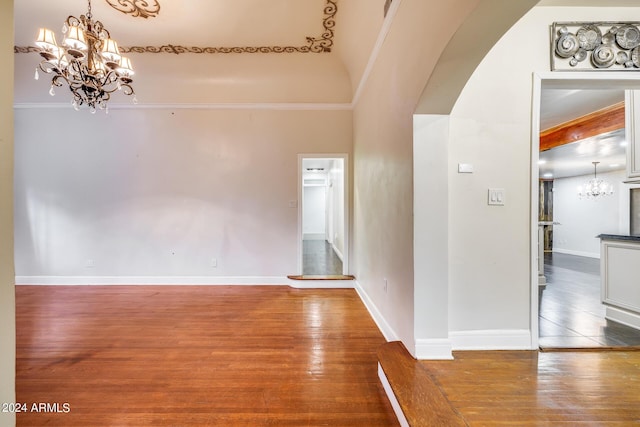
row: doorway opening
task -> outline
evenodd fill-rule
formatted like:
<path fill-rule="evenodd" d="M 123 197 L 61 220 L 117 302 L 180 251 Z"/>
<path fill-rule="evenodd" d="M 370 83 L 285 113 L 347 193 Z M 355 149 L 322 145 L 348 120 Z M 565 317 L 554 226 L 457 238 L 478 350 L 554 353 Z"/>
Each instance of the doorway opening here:
<path fill-rule="evenodd" d="M 629 78 L 612 79 L 605 76 L 536 76 L 534 80 L 534 111 L 532 127 L 532 228 L 532 316 L 531 320 L 533 344 L 547 350 L 558 348 L 587 348 L 633 346 L 640 344 L 640 331 L 605 319 L 605 309 L 600 300 L 600 241 L 595 237 L 599 234 L 628 234 L 628 210 L 624 208 L 624 199 L 629 197 L 628 188 L 624 183 L 625 144 L 624 129 L 616 132 L 608 131 L 589 139 L 562 144 L 556 148 L 541 152 L 541 133 L 548 129 L 549 116 L 570 111 L 572 104 L 585 108 L 592 100 L 613 95 L 610 102 L 603 99 L 594 102 L 592 110 L 598 110 L 597 103 L 604 102 L 600 108 L 624 98 L 624 89 L 638 89 L 640 81 Z M 607 208 L 602 201 L 581 200 L 578 195 L 578 186 L 593 177 L 593 161 L 602 162 L 598 172 L 614 183 L 618 202 Z M 592 111 L 583 111 L 560 122 L 569 121 Z"/>
<path fill-rule="evenodd" d="M 332 279 L 345 279 L 348 273 L 349 234 L 348 219 L 348 156 L 344 154 L 326 154 L 316 155 L 300 154 L 299 159 L 299 169 L 298 178 L 300 206 L 299 211 L 298 273 L 303 277 Z"/>

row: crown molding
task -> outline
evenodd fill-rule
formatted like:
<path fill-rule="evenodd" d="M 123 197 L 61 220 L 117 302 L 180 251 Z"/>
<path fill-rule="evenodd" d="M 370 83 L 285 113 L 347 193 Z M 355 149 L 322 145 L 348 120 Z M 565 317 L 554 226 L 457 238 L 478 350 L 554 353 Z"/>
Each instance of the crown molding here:
<path fill-rule="evenodd" d="M 114 103 L 109 105 L 109 110 L 144 109 L 175 109 L 198 110 L 268 110 L 291 111 L 349 111 L 353 109 L 353 103 L 215 103 L 199 104 L 195 103 L 175 104 L 118 104 Z M 17 110 L 28 109 L 72 109 L 71 103 L 15 103 L 13 107 Z"/>

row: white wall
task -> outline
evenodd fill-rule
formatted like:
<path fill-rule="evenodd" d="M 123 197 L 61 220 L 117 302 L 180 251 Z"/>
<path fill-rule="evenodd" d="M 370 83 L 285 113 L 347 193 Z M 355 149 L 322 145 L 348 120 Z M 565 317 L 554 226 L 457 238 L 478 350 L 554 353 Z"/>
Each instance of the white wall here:
<path fill-rule="evenodd" d="M 531 276 L 530 272 L 531 210 L 531 182 L 532 74 L 549 72 L 549 25 L 555 21 L 631 21 L 640 19 L 640 8 L 598 8 L 578 7 L 572 8 L 536 7 L 515 25 L 493 48 L 468 81 L 451 114 L 449 141 L 449 234 L 450 262 L 449 311 L 450 329 L 454 337 L 469 337 L 479 333 L 486 343 L 493 336 L 515 337 L 511 345 L 524 342 L 531 325 Z M 506 205 L 502 207 L 487 206 L 487 189 L 495 187 L 506 189 Z M 457 174 L 457 163 L 473 163 L 474 174 Z"/>
<path fill-rule="evenodd" d="M 596 258 L 600 258 L 600 240 L 596 237 L 600 234 L 627 234 L 628 227 L 621 229 L 621 217 L 626 216 L 621 210 L 621 197 L 628 197 L 627 187 L 622 181 L 626 179 L 626 171 L 622 170 L 606 173 L 598 173 L 598 177 L 610 182 L 614 187 L 614 194 L 598 200 L 590 199 L 580 199 L 577 194 L 577 188 L 585 183 L 588 179 L 593 178 L 593 174 L 582 176 L 555 179 L 553 185 L 553 198 L 554 220 L 562 225 L 555 225 L 553 229 L 553 251 L 563 253 Z"/>
<path fill-rule="evenodd" d="M 280 277 L 297 272 L 297 209 L 289 207 L 289 202 L 297 198 L 297 155 L 303 152 L 351 152 L 351 112 L 345 111 L 155 109 L 113 110 L 107 115 L 69 109 L 17 109 L 16 114 L 15 251 L 17 276 L 61 277 L 98 276 L 171 278 L 184 276 L 227 277 L 245 276 Z M 217 267 L 212 267 L 211 258 L 217 259 Z"/>
<path fill-rule="evenodd" d="M 332 215 L 333 233 L 331 239 L 334 249 L 342 260 L 343 259 L 345 238 L 344 218 L 345 208 L 344 198 L 345 194 L 344 181 L 345 167 L 343 159 L 335 159 L 329 172 L 330 189 L 331 199 L 331 212 L 328 214 Z"/>
<path fill-rule="evenodd" d="M 472 1 L 402 0 L 394 3 L 397 12 L 354 110 L 354 189 L 353 272 L 365 298 L 388 339 L 401 339 L 408 350 L 415 354 L 414 325 L 414 309 L 413 214 L 413 115 L 420 95 L 442 51 L 454 32 L 478 2 Z"/>
<path fill-rule="evenodd" d="M 13 0 L 0 0 L 0 48 L 3 66 L 0 70 L 0 394 L 0 403 L 4 402 L 8 403 L 15 402 L 15 359 L 16 339 L 14 269 L 13 240 L 13 155 L 14 145 L 13 102 Z M 14 413 L 0 411 L 0 426 L 14 426 L 16 421 Z"/>
<path fill-rule="evenodd" d="M 306 240 L 325 240 L 326 228 L 327 205 L 326 186 L 305 186 L 303 190 L 303 195 L 304 199 L 303 206 L 303 238 Z"/>
<path fill-rule="evenodd" d="M 449 128 L 449 117 L 445 115 L 415 115 L 414 120 L 414 241 L 414 292 L 417 308 L 415 315 L 416 357 L 422 359 L 451 359 L 451 344 L 449 338 L 448 300 L 449 272 L 449 258 L 448 227 L 449 221 L 448 198 L 448 157 L 447 143 Z"/>

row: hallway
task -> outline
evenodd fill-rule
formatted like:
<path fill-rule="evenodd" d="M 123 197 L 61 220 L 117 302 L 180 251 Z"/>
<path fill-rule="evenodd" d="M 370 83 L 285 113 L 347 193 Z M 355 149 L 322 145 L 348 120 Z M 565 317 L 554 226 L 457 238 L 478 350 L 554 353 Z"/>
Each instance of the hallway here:
<path fill-rule="evenodd" d="M 546 289 L 541 293 L 539 313 L 539 348 L 595 348 L 640 346 L 640 331 L 605 319 L 605 307 L 600 301 L 600 259 L 556 253 L 545 253 L 545 275 L 547 279 Z"/>
<path fill-rule="evenodd" d="M 333 249 L 331 245 L 325 240 L 303 240 L 303 275 L 341 275 L 343 272 L 343 266 L 342 262 Z"/>

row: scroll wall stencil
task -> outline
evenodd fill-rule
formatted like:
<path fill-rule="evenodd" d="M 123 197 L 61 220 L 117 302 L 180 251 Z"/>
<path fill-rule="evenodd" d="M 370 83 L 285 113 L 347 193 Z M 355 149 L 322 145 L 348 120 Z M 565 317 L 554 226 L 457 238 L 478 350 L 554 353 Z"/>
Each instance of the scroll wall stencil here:
<path fill-rule="evenodd" d="M 640 35 L 639 22 L 556 22 L 551 25 L 551 71 L 577 70 L 582 71 L 640 71 Z"/>
<path fill-rule="evenodd" d="M 158 16 L 160 9 L 160 4 L 155 0 L 106 0 L 109 5 L 115 9 L 123 13 L 128 14 L 134 17 L 148 18 Z"/>
<path fill-rule="evenodd" d="M 307 36 L 297 44 L 273 46 L 269 45 L 245 46 L 186 46 L 169 43 L 158 46 L 119 46 L 120 52 L 125 53 L 161 53 L 184 54 L 220 54 L 283 53 L 328 53 L 332 51 L 336 22 L 335 18 L 338 10 L 337 0 L 327 0 L 322 12 L 322 33 L 316 37 Z M 132 0 L 105 0 L 114 8 L 124 13 L 145 18 L 158 15 L 160 8 L 158 1 Z M 14 53 L 23 53 L 40 52 L 39 48 L 34 46 L 14 46 Z"/>

